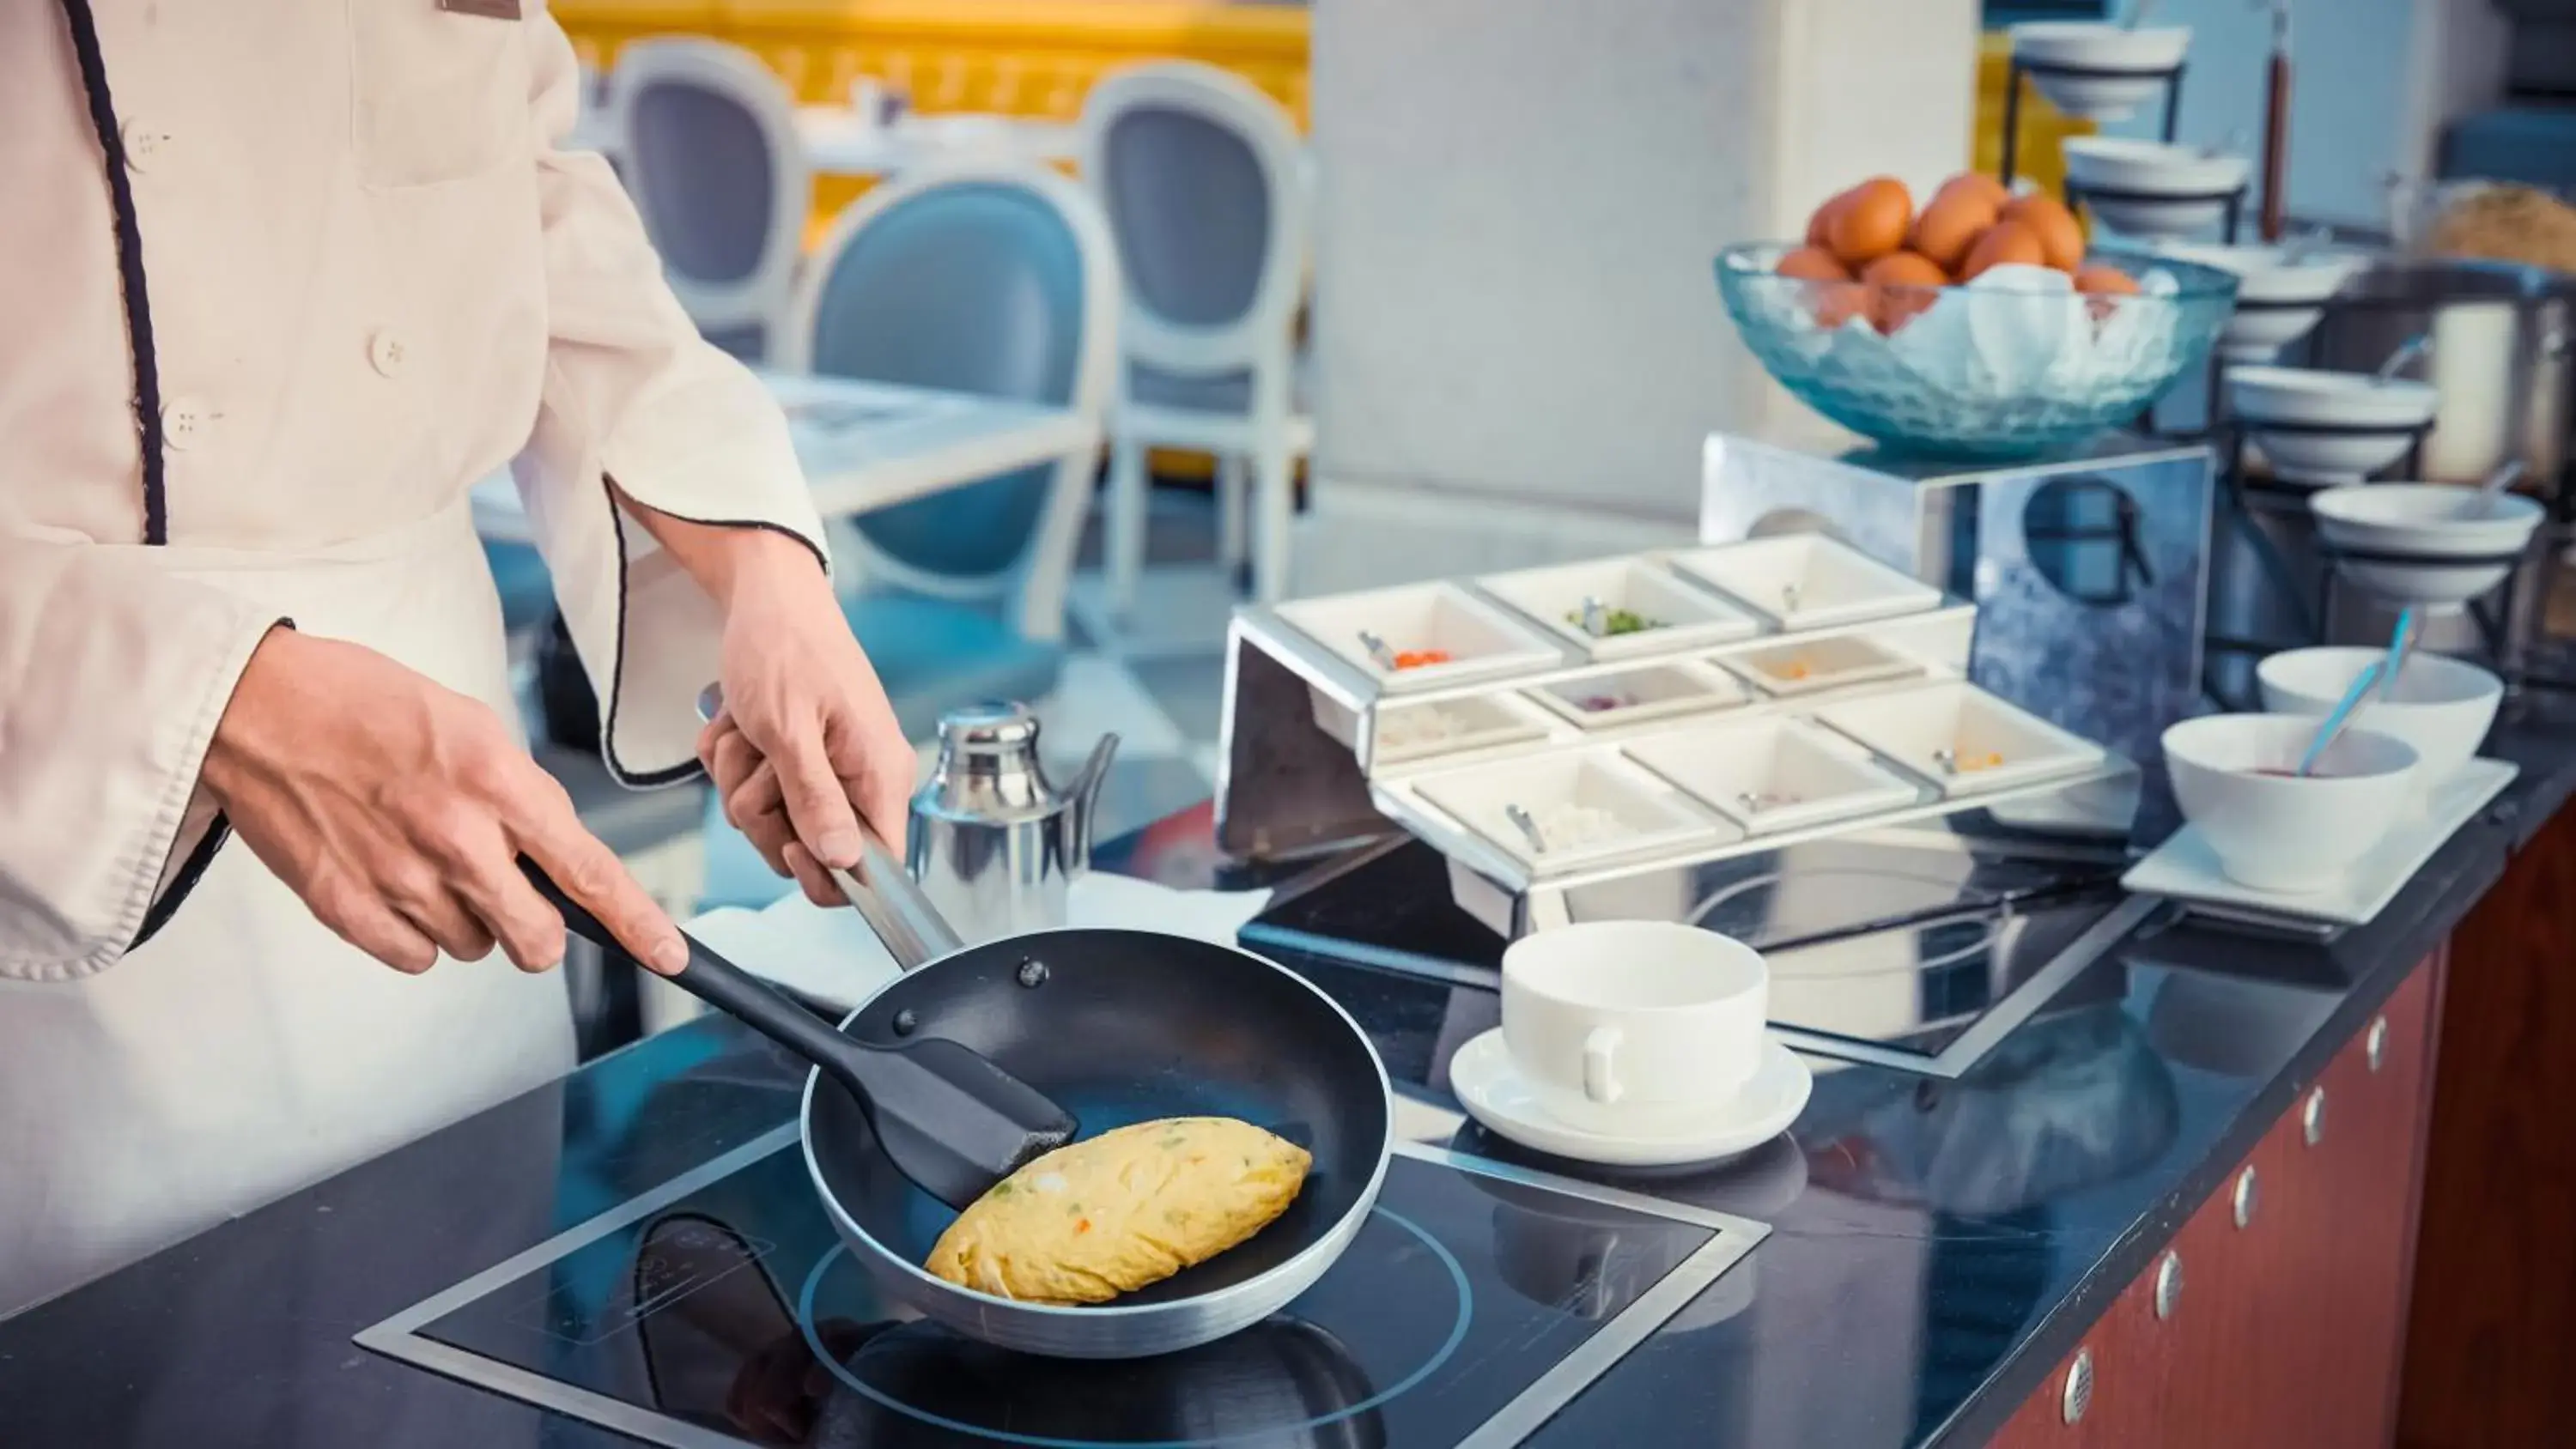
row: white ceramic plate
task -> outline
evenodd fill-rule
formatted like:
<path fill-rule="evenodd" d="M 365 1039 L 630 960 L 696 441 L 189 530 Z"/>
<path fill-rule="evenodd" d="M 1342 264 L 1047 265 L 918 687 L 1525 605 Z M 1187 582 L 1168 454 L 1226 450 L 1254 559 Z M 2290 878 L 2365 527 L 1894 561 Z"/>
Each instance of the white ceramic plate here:
<path fill-rule="evenodd" d="M 2391 831 L 2380 845 L 2345 872 L 2337 889 L 2303 894 L 2269 893 L 2239 885 L 2222 874 L 2216 856 L 2188 824 L 2122 876 L 2122 887 L 2132 892 L 2221 908 L 2225 912 L 2344 926 L 2364 925 L 2376 917 L 2437 851 L 2518 776 L 2518 767 L 2509 762 L 2473 758 L 2437 790 L 2423 817 Z"/>
<path fill-rule="evenodd" d="M 1812 1090 L 1812 1072 L 1796 1053 L 1766 1038 L 1755 1074 L 1732 1101 L 1714 1106 L 1706 1121 L 1684 1132 L 1642 1137 L 1608 1136 L 1572 1128 L 1544 1114 L 1531 1088 L 1520 1079 L 1498 1027 L 1467 1042 L 1450 1063 L 1450 1086 L 1470 1116 L 1499 1136 L 1531 1150 L 1607 1167 L 1665 1167 L 1712 1162 L 1749 1151 L 1790 1128 L 1804 1108 Z"/>

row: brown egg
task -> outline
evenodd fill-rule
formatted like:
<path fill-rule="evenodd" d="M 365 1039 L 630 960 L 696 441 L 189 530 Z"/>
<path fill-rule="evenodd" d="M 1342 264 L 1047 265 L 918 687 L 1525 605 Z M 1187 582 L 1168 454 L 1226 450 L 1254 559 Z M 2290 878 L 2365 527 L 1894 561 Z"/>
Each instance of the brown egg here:
<path fill-rule="evenodd" d="M 2040 243 L 2045 264 L 2071 273 L 2081 264 L 2085 244 L 2082 230 L 2067 207 L 2053 197 L 2035 193 L 2013 199 L 2001 209 L 2002 218 L 2026 226 Z"/>
<path fill-rule="evenodd" d="M 2096 264 L 2082 267 L 2074 273 L 2074 285 L 2079 292 L 2102 295 L 2135 295 L 2141 291 L 2139 284 L 2125 272 L 2111 266 Z"/>
<path fill-rule="evenodd" d="M 1909 239 L 1909 247 L 1946 269 L 1955 270 L 1978 235 L 1998 220 L 1996 206 L 1972 190 L 1945 188 L 1918 216 Z"/>
<path fill-rule="evenodd" d="M 2004 220 L 1986 229 L 1973 244 L 1959 270 L 1959 280 L 1965 282 L 2000 264 L 2043 265 L 2045 250 L 2031 229 L 2016 221 Z"/>
<path fill-rule="evenodd" d="M 1804 238 L 1807 245 L 1821 249 L 1829 247 L 1832 222 L 1850 205 L 1855 188 L 1838 193 L 1820 205 L 1812 214 Z"/>
<path fill-rule="evenodd" d="M 1912 220 L 1911 197 L 1901 182 L 1882 176 L 1863 183 L 1850 194 L 1848 204 L 1829 223 L 1827 245 L 1845 265 L 1857 268 L 1902 246 Z"/>
<path fill-rule="evenodd" d="M 1825 282 L 1850 282 L 1853 274 L 1829 252 L 1815 246 L 1805 246 L 1788 251 L 1774 267 L 1778 276 Z"/>
<path fill-rule="evenodd" d="M 1953 196 L 1971 196 L 1983 201 L 1989 209 L 1998 213 L 2012 199 L 2009 191 L 1994 177 L 1973 171 L 1956 174 L 1945 182 L 1936 194 L 1936 200 Z"/>
<path fill-rule="evenodd" d="M 1873 323 L 1883 334 L 1893 334 L 1937 301 L 1936 289 L 1948 285 L 1948 274 L 1939 264 L 1918 253 L 1901 249 L 1873 261 L 1862 273 L 1863 280 L 1872 287 L 1871 312 Z"/>

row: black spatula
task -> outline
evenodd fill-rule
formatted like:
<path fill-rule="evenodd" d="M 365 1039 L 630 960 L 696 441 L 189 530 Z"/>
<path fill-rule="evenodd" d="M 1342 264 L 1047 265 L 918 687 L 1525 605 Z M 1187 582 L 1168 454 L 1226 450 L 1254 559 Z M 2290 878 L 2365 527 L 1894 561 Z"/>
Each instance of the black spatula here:
<path fill-rule="evenodd" d="M 929 1194 L 961 1210 L 1031 1159 L 1073 1140 L 1079 1125 L 1069 1113 L 977 1052 L 952 1041 L 932 1037 L 896 1046 L 868 1044 L 844 1035 L 780 992 L 689 937 L 690 960 L 673 982 L 817 1066 L 857 1099 L 893 1165 Z M 542 895 L 559 910 L 570 930 L 624 960 L 633 959 L 601 922 L 563 892 L 536 863 L 522 856 L 521 867 Z"/>

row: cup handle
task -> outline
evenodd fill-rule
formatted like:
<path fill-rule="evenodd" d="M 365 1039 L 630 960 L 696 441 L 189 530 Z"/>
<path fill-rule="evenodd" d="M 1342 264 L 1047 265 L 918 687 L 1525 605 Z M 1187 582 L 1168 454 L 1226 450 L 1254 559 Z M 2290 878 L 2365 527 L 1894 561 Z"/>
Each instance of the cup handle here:
<path fill-rule="evenodd" d="M 1616 1051 L 1623 1037 L 1615 1027 L 1597 1027 L 1585 1038 L 1583 1050 L 1583 1082 L 1585 1095 L 1592 1102 L 1605 1105 L 1617 1102 L 1625 1093 L 1614 1073 Z"/>

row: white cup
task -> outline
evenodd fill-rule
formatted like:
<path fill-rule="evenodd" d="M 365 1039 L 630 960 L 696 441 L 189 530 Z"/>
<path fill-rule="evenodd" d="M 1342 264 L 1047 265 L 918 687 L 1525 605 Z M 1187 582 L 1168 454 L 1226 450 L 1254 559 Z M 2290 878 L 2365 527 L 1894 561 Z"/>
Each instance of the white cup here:
<path fill-rule="evenodd" d="M 1759 953 L 1736 940 L 1688 925 L 1638 921 L 1576 924 L 1524 937 L 1507 948 L 1502 963 L 1502 1031 L 1513 1065 L 1549 1115 L 1580 1129 L 1608 1134 L 1647 1134 L 1687 1127 L 1736 1097 L 1759 1063 L 1767 1003 L 1767 969 Z"/>

